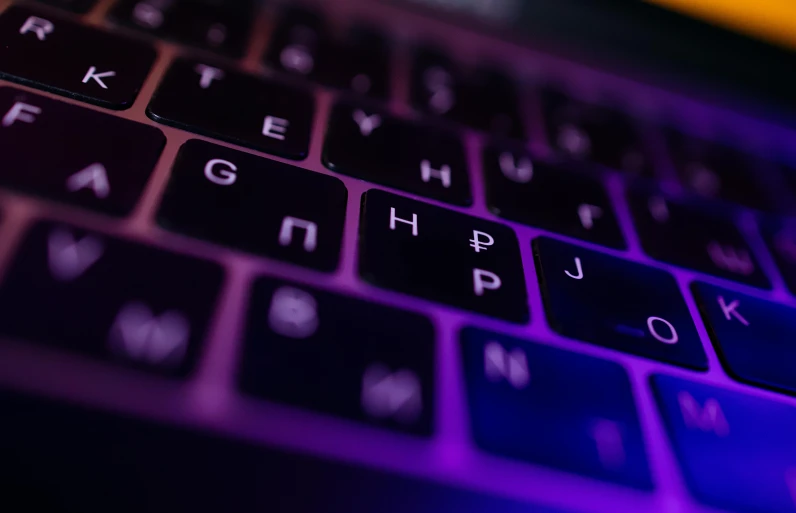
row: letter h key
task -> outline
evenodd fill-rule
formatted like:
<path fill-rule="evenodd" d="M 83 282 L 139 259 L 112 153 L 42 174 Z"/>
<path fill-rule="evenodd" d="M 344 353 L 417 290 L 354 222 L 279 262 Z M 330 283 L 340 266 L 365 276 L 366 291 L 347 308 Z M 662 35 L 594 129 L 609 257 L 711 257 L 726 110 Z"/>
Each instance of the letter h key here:
<path fill-rule="evenodd" d="M 508 227 L 374 189 L 366 192 L 363 199 L 360 233 L 360 250 L 359 273 L 375 285 L 518 323 L 525 322 L 529 316 L 522 264 L 516 237 Z"/>

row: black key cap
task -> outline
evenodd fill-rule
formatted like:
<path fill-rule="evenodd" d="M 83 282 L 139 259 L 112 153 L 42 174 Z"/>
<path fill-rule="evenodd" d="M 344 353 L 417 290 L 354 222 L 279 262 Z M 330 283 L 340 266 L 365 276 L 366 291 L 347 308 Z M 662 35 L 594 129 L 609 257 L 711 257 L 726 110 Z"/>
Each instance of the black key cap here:
<path fill-rule="evenodd" d="M 359 272 L 367 280 L 379 286 L 422 297 L 518 323 L 526 322 L 529 316 L 523 271 L 517 240 L 512 230 L 505 226 L 457 213 L 381 191 L 373 189 L 363 195 L 360 228 L 360 251 Z"/>
<path fill-rule="evenodd" d="M 796 409 L 789 405 L 667 376 L 653 376 L 653 387 L 671 440 L 690 491 L 701 502 L 727 511 L 773 513 L 790 513 L 794 511 L 796 444 L 792 433 L 796 430 Z"/>
<path fill-rule="evenodd" d="M 644 448 L 644 443 L 627 375 L 623 368 L 615 363 L 472 328 L 464 328 L 461 337 L 466 376 L 471 426 L 476 443 L 485 450 L 643 489 L 652 489 L 652 484 Z"/>
<path fill-rule="evenodd" d="M 338 58 L 328 60 L 328 64 L 323 67 L 321 80 L 330 86 L 375 98 L 383 99 L 388 98 L 390 54 L 387 47 L 387 43 L 381 35 L 364 27 L 354 27 L 348 35 L 345 41 L 339 42 L 333 49 Z"/>
<path fill-rule="evenodd" d="M 706 357 L 689 312 L 673 277 L 668 273 L 639 264 L 542 237 L 532 241 L 548 321 L 553 329 L 565 336 L 586 341 L 625 352 L 697 369 L 707 369 Z"/>
<path fill-rule="evenodd" d="M 130 40 L 25 7 L 13 5 L 0 16 L 0 77 L 67 96 L 112 109 L 126 109 L 132 105 L 148 73 L 156 55 L 154 50 L 146 44 Z"/>
<path fill-rule="evenodd" d="M 183 145 L 178 155 L 157 217 L 160 224 L 168 229 L 221 244 L 326 271 L 333 271 L 338 264 L 348 191 L 338 179 L 198 140 L 190 140 Z"/>
<path fill-rule="evenodd" d="M 480 68 L 467 77 L 457 69 L 446 57 L 432 49 L 421 49 L 416 54 L 411 77 L 411 99 L 414 106 L 426 113 L 477 128 L 495 135 L 520 139 L 524 138 L 524 130 L 519 110 L 519 103 L 514 86 L 508 78 L 496 70 L 488 68 Z"/>
<path fill-rule="evenodd" d="M 791 340 L 796 330 L 796 310 L 790 307 L 703 283 L 694 283 L 692 287 L 703 318 L 723 364 L 730 374 L 739 380 L 796 394 L 796 376 L 793 372 L 792 362 L 796 355 L 796 349 Z"/>
<path fill-rule="evenodd" d="M 565 235 L 620 249 L 626 246 L 608 197 L 602 185 L 596 178 L 577 173 L 569 172 L 559 166 L 538 161 L 522 148 L 503 145 L 499 146 L 492 145 L 485 148 L 483 162 L 486 181 L 487 199 L 490 210 L 501 217 L 539 227 Z"/>
<path fill-rule="evenodd" d="M 400 120 L 378 110 L 345 102 L 336 104 L 333 110 L 324 146 L 323 156 L 324 164 L 332 170 L 457 205 L 470 205 L 472 201 L 466 164 L 460 140 L 455 134 Z"/>
<path fill-rule="evenodd" d="M 227 69 L 223 69 L 194 60 L 178 59 L 171 66 L 149 104 L 147 114 L 155 121 L 299 161 L 307 156 L 315 100 L 309 93 L 272 82 L 268 82 Z"/>
<path fill-rule="evenodd" d="M 753 175 L 755 166 L 750 157 L 727 146 L 688 136 L 674 130 L 667 130 L 666 135 L 670 156 L 683 184 L 693 192 L 707 198 L 720 199 L 763 210 L 771 210 L 771 205 Z"/>
<path fill-rule="evenodd" d="M 248 41 L 253 11 L 251 0 L 238 0 L 234 2 L 225 2 L 219 0 L 123 0 L 115 4 L 109 15 L 116 23 L 161 37 L 172 39 L 185 44 L 235 57 L 242 56 Z"/>
<path fill-rule="evenodd" d="M 16 511 L 19 504 L 43 504 L 34 511 L 78 511 L 82 513 L 139 513 L 145 511 L 167 511 L 177 513 L 204 511 L 250 512 L 255 511 L 354 513 L 432 513 L 447 512 L 554 513 L 545 508 L 454 487 L 430 480 L 408 477 L 342 462 L 289 452 L 269 446 L 258 446 L 183 427 L 172 427 L 131 417 L 124 417 L 3 391 L 0 395 L 0 412 L 4 419 L 0 429 L 0 478 L 4 484 L 4 493 L 0 495 L 0 510 Z M 142 475 L 146 481 L 146 493 L 141 493 Z"/>
<path fill-rule="evenodd" d="M 644 251 L 653 258 L 687 268 L 763 288 L 769 288 L 770 284 L 738 229 L 731 221 L 686 205 L 666 200 L 664 196 L 636 189 L 630 192 L 629 201 L 634 220 Z"/>
<path fill-rule="evenodd" d="M 652 176 L 654 171 L 651 156 L 641 138 L 638 128 L 624 115 L 608 108 L 587 103 L 574 99 L 558 91 L 546 89 L 540 95 L 547 139 L 550 145 L 559 155 L 577 161 L 643 176 Z"/>
<path fill-rule="evenodd" d="M 0 290 L 0 307 L 4 313 L 0 318 L 0 334 L 41 343 L 165 375 L 184 376 L 191 370 L 197 357 L 222 279 L 222 271 L 217 265 L 153 248 L 49 222 L 42 222 L 32 227 Z"/>
<path fill-rule="evenodd" d="M 318 15 L 299 8 L 288 8 L 284 13 L 271 39 L 267 53 L 264 57 L 267 64 L 274 69 L 313 80 L 317 80 L 322 74 L 324 60 L 334 57 L 329 48 L 331 43 L 324 24 Z"/>
<path fill-rule="evenodd" d="M 434 330 L 427 318 L 366 301 L 262 277 L 255 283 L 250 303 L 239 381 L 244 391 L 262 397 L 411 433 L 427 436 L 431 435 L 434 406 Z"/>
<path fill-rule="evenodd" d="M 157 128 L 55 100 L 9 87 L 1 87 L 0 92 L 0 150 L 4 159 L 3 171 L 0 175 L 0 184 L 112 215 L 125 215 L 133 209 L 164 147 L 165 137 Z"/>
<path fill-rule="evenodd" d="M 41 2 L 68 10 L 80 14 L 86 13 L 90 9 L 96 4 L 96 0 L 38 0 Z"/>
<path fill-rule="evenodd" d="M 787 286 L 792 293 L 796 293 L 796 225 L 788 222 L 769 221 L 762 224 L 762 234 L 770 252 L 773 256 L 779 270 Z"/>

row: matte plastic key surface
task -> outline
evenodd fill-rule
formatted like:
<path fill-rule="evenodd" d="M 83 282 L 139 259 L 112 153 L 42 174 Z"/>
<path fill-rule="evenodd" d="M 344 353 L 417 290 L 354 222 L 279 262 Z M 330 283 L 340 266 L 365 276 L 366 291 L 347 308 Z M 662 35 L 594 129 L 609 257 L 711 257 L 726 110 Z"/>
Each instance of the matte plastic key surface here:
<path fill-rule="evenodd" d="M 0 333 L 7 337 L 44 344 L 61 349 L 167 376 L 184 376 L 192 370 L 205 337 L 223 275 L 221 268 L 212 263 L 54 222 L 39 222 L 29 231 L 0 287 Z"/>
<path fill-rule="evenodd" d="M 737 379 L 760 386 L 777 389 L 796 395 L 796 376 L 793 371 L 793 362 L 796 358 L 796 309 L 790 306 L 758 298 L 723 288 L 697 282 L 692 287 L 696 300 L 719 356 L 728 372 Z"/>
<path fill-rule="evenodd" d="M 349 102 L 339 102 L 333 109 L 324 145 L 323 159 L 326 166 L 335 171 L 449 203 L 466 206 L 472 203 L 469 178 L 462 145 L 458 136 L 454 133 L 399 119 L 380 109 Z"/>
<path fill-rule="evenodd" d="M 644 251 L 653 258 L 683 267 L 762 288 L 770 288 L 770 282 L 760 267 L 756 257 L 730 215 L 706 211 L 697 207 L 668 200 L 665 195 L 640 189 L 629 191 L 628 197 L 636 228 Z"/>
<path fill-rule="evenodd" d="M 227 246 L 325 271 L 333 271 L 338 266 L 347 198 L 347 190 L 341 181 L 336 178 L 199 140 L 190 140 L 183 145 L 178 154 L 157 215 L 158 222 L 167 229 Z"/>
<path fill-rule="evenodd" d="M 609 199 L 603 186 L 597 178 L 568 170 L 565 165 L 549 163 L 534 158 L 522 147 L 503 144 L 492 144 L 484 150 L 483 165 L 486 182 L 487 200 L 491 211 L 502 217 L 552 231 L 561 234 L 620 249 L 626 246 Z"/>
<path fill-rule="evenodd" d="M 382 427 L 425 436 L 431 435 L 434 410 L 434 330 L 428 319 L 420 315 L 381 305 L 375 302 L 349 297 L 303 285 L 261 277 L 255 283 L 249 304 L 247 325 L 238 381 L 244 391 L 255 396 L 344 417 Z"/>
<path fill-rule="evenodd" d="M 508 227 L 374 189 L 363 194 L 359 239 L 359 273 L 366 280 L 381 287 L 413 295 L 518 323 L 526 322 L 529 316 L 527 296 L 519 248 L 513 231 Z"/>
<path fill-rule="evenodd" d="M 155 121 L 287 158 L 301 160 L 307 156 L 311 125 L 314 112 L 314 99 L 308 91 L 245 74 L 204 61 L 180 58 L 174 61 L 159 85 L 147 108 L 147 114 Z"/>
<path fill-rule="evenodd" d="M 643 489 L 653 488 L 642 435 L 626 371 L 618 364 L 475 328 L 465 328 L 461 334 L 471 425 L 475 441 L 482 449 L 512 458 L 517 458 Z"/>
<path fill-rule="evenodd" d="M 655 375 L 652 382 L 659 408 L 689 489 L 698 500 L 710 506 L 740 513 L 791 513 L 796 510 L 794 503 L 796 488 L 796 440 L 793 435 L 796 430 L 796 410 L 793 406 L 754 396 L 667 376 Z"/>
<path fill-rule="evenodd" d="M 625 352 L 697 369 L 707 369 L 707 361 L 692 319 L 674 278 L 666 272 L 640 264 L 545 237 L 541 237 L 532 241 L 547 318 L 553 329 L 565 336 L 586 341 Z"/>
<path fill-rule="evenodd" d="M 162 132 L 157 128 L 10 87 L 0 87 L 0 152 L 3 156 L 3 169 L 0 175 L 0 184 L 66 203 L 116 216 L 128 215 L 137 203 L 165 145 L 166 139 Z"/>
<path fill-rule="evenodd" d="M 50 13 L 23 6 L 13 5 L 0 15 L 0 77 L 34 87 L 77 99 L 111 109 L 127 109 L 133 104 L 148 74 L 156 56 L 154 49 L 147 44 L 71 21 Z"/>

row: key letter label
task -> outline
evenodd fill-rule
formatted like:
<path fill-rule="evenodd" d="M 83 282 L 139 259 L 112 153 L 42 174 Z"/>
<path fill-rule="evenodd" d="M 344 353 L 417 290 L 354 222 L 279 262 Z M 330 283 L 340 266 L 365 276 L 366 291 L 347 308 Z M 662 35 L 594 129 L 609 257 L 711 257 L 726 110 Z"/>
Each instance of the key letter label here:
<path fill-rule="evenodd" d="M 737 248 L 727 245 L 722 245 L 715 241 L 711 241 L 707 246 L 708 253 L 711 259 L 716 266 L 734 273 L 745 275 L 749 275 L 753 273 L 755 269 L 754 265 L 748 251 L 742 248 Z"/>
<path fill-rule="evenodd" d="M 381 125 L 381 119 L 379 115 L 375 114 L 368 116 L 362 110 L 356 109 L 352 115 L 353 119 L 359 127 L 362 136 L 367 137 L 377 128 Z"/>
<path fill-rule="evenodd" d="M 181 363 L 186 352 L 190 329 L 189 323 L 181 313 L 174 311 L 166 311 L 157 318 L 145 304 L 131 301 L 122 308 L 115 319 L 109 337 L 109 346 L 113 352 L 128 359 L 155 366 L 174 367 Z"/>
<path fill-rule="evenodd" d="M 89 234 L 77 241 L 68 231 L 61 229 L 55 229 L 50 234 L 48 240 L 48 261 L 50 272 L 55 279 L 66 282 L 78 278 L 102 256 L 104 249 L 102 242 Z"/>
<path fill-rule="evenodd" d="M 306 338 L 314 334 L 317 329 L 319 322 L 317 311 L 317 304 L 314 298 L 308 293 L 292 287 L 285 286 L 278 289 L 273 295 L 268 315 L 269 327 L 275 332 L 281 335 L 292 338 Z"/>
<path fill-rule="evenodd" d="M 67 179 L 66 186 L 69 191 L 74 192 L 84 188 L 91 188 L 97 198 L 104 199 L 110 194 L 110 187 L 106 171 L 103 165 L 99 163 L 95 163 L 82 170 L 72 175 Z"/>
<path fill-rule="evenodd" d="M 712 431 L 719 436 L 727 436 L 729 433 L 729 426 L 718 401 L 712 398 L 708 399 L 701 408 L 691 394 L 685 391 L 680 391 L 677 397 L 681 412 L 686 426 L 691 429 L 697 429 L 706 432 Z"/>
<path fill-rule="evenodd" d="M 99 84 L 102 89 L 108 89 L 107 85 L 101 80 L 104 78 L 114 77 L 116 75 L 115 71 L 109 71 L 101 73 L 96 73 L 97 69 L 93 66 L 91 66 L 81 82 L 85 84 L 89 82 L 88 81 L 93 79 L 95 81 Z"/>
<path fill-rule="evenodd" d="M 417 237 L 418 233 L 418 221 L 417 214 L 413 213 L 412 216 L 412 220 L 410 221 L 396 217 L 395 208 L 391 206 L 390 213 L 390 221 L 389 225 L 391 230 L 396 230 L 396 221 L 399 222 L 411 225 L 412 227 L 412 235 Z"/>
<path fill-rule="evenodd" d="M 574 260 L 576 268 L 576 274 L 572 274 L 569 270 L 565 270 L 565 274 L 571 278 L 578 280 L 583 279 L 584 275 L 580 258 L 575 256 Z"/>
<path fill-rule="evenodd" d="M 530 380 L 530 373 L 528 367 L 526 355 L 521 349 L 517 348 L 508 353 L 498 342 L 490 342 L 484 346 L 484 369 L 486 377 L 492 382 L 496 382 L 505 379 L 516 389 L 522 389 L 526 387 Z"/>
<path fill-rule="evenodd" d="M 477 230 L 473 230 L 473 238 L 468 241 L 471 242 L 470 247 L 474 248 L 476 254 L 482 250 L 486 251 L 488 246 L 492 246 L 494 243 L 494 238 L 490 235 L 486 233 Z M 480 240 L 483 235 L 484 240 Z"/>
<path fill-rule="evenodd" d="M 444 188 L 449 188 L 451 185 L 451 168 L 447 165 L 442 165 L 439 170 L 432 168 L 428 160 L 422 160 L 420 165 L 421 169 L 421 177 L 424 183 L 428 183 L 432 177 L 440 179 Z"/>
<path fill-rule="evenodd" d="M 518 162 L 511 152 L 502 152 L 499 157 L 499 166 L 504 176 L 513 181 L 519 183 L 527 183 L 531 181 L 533 174 L 533 166 L 530 159 L 526 157 L 521 157 Z"/>
<path fill-rule="evenodd" d="M 557 142 L 558 146 L 570 154 L 579 157 L 583 157 L 589 154 L 591 149 L 591 142 L 587 133 L 577 126 L 570 124 L 566 124 L 561 126 L 558 133 Z"/>
<path fill-rule="evenodd" d="M 222 79 L 225 75 L 223 70 L 203 64 L 196 64 L 195 71 L 200 74 L 200 86 L 203 90 L 209 88 L 213 81 L 217 79 Z"/>
<path fill-rule="evenodd" d="M 298 44 L 293 44 L 285 47 L 280 54 L 280 62 L 285 69 L 297 72 L 301 74 L 305 75 L 311 72 L 314 66 L 314 60 L 312 55 L 309 50 L 305 46 Z"/>
<path fill-rule="evenodd" d="M 262 132 L 263 135 L 269 137 L 279 140 L 285 140 L 285 134 L 289 125 L 289 121 L 286 119 L 270 116 L 265 116 Z"/>
<path fill-rule="evenodd" d="M 426 87 L 431 95 L 428 102 L 430 110 L 436 114 L 444 114 L 452 108 L 455 101 L 455 96 L 451 87 L 452 77 L 447 71 L 440 67 L 436 66 L 428 68 L 424 73 L 423 78 Z"/>
<path fill-rule="evenodd" d="M 36 120 L 34 114 L 41 114 L 41 108 L 32 105 L 20 102 L 16 102 L 6 114 L 3 118 L 2 123 L 5 127 L 11 126 L 17 120 L 28 123 L 32 123 Z"/>
<path fill-rule="evenodd" d="M 289 216 L 286 216 L 283 220 L 280 231 L 279 238 L 280 245 L 287 246 L 291 244 L 292 238 L 293 228 L 297 227 L 305 230 L 305 235 L 303 245 L 305 251 L 310 252 L 315 251 L 317 244 L 317 224 L 310 221 L 305 220 Z"/>
<path fill-rule="evenodd" d="M 626 456 L 624 450 L 620 427 L 618 423 L 605 419 L 599 419 L 593 425 L 591 431 L 591 435 L 595 441 L 600 461 L 605 468 L 612 469 L 619 469 L 624 465 Z"/>
<path fill-rule="evenodd" d="M 585 229 L 590 230 L 594 225 L 594 220 L 602 217 L 603 211 L 600 207 L 588 204 L 581 204 L 578 208 L 578 215 L 582 225 Z"/>
<path fill-rule="evenodd" d="M 408 369 L 401 369 L 392 373 L 386 366 L 380 363 L 373 363 L 365 370 L 362 381 L 361 399 L 363 408 L 368 415 L 377 418 L 392 417 L 398 421 L 406 424 L 414 422 L 422 412 L 422 398 L 420 382 L 415 373 Z"/>
<path fill-rule="evenodd" d="M 730 321 L 732 317 L 734 317 L 745 326 L 749 326 L 749 323 L 737 310 L 740 304 L 739 300 L 733 300 L 728 306 L 722 296 L 718 296 L 717 300 L 726 320 Z"/>
<path fill-rule="evenodd" d="M 669 212 L 665 199 L 659 196 L 654 196 L 649 198 L 648 203 L 649 212 L 654 220 L 660 223 L 663 223 L 669 220 Z"/>
<path fill-rule="evenodd" d="M 136 4 L 133 10 L 132 17 L 135 22 L 139 25 L 153 29 L 158 28 L 163 22 L 164 17 L 162 11 L 157 7 L 145 1 L 141 1 Z"/>
<path fill-rule="evenodd" d="M 647 319 L 646 324 L 652 336 L 659 341 L 666 344 L 676 344 L 679 340 L 678 335 L 673 325 L 668 321 L 659 317 L 652 316 Z M 657 332 L 655 328 L 655 321 L 662 323 L 666 326 L 669 331 L 669 336 L 665 337 Z"/>
<path fill-rule="evenodd" d="M 502 284 L 501 280 L 498 275 L 490 271 L 474 268 L 473 273 L 474 291 L 477 296 L 482 296 L 485 290 L 496 290 L 500 288 Z M 484 277 L 489 280 L 485 282 Z"/>
<path fill-rule="evenodd" d="M 31 32 L 35 33 L 37 37 L 40 41 L 45 41 L 47 34 L 54 32 L 54 25 L 48 20 L 34 16 L 29 16 L 26 20 L 18 32 L 22 35 Z"/>
<path fill-rule="evenodd" d="M 204 168 L 204 173 L 207 179 L 216 184 L 225 186 L 234 184 L 238 175 L 236 175 L 237 168 L 233 163 L 222 159 L 213 159 L 208 161 Z M 220 169 L 217 174 L 214 171 L 214 167 L 221 164 L 229 169 Z"/>

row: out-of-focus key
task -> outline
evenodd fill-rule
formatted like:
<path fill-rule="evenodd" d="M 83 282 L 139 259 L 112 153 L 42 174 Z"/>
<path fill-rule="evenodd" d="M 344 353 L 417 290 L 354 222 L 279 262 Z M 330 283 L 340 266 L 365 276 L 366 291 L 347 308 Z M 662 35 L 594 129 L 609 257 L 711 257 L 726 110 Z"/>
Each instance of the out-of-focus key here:
<path fill-rule="evenodd" d="M 362 300 L 323 291 L 302 285 L 261 278 L 255 283 L 250 303 L 239 381 L 244 391 L 260 397 L 332 414 L 391 429 L 427 436 L 431 434 L 434 409 L 434 331 L 430 322 L 422 316 Z"/>
<path fill-rule="evenodd" d="M 466 328 L 461 335 L 472 429 L 477 444 L 485 450 L 643 489 L 651 489 L 652 485 L 645 454 L 643 439 L 627 375 L 619 364 L 472 328 Z"/>
<path fill-rule="evenodd" d="M 112 215 L 124 215 L 130 212 L 137 202 L 165 144 L 165 136 L 157 128 L 9 87 L 1 87 L 0 92 L 0 152 L 3 156 L 3 170 L 0 174 L 0 183 L 27 192 Z"/>
<path fill-rule="evenodd" d="M 178 59 L 172 64 L 147 107 L 147 114 L 153 119 L 162 123 L 292 159 L 301 160 L 307 156 L 314 105 L 313 97 L 306 91 L 274 82 L 265 81 L 258 78 L 196 60 Z"/>
<path fill-rule="evenodd" d="M 78 99 L 111 109 L 125 109 L 131 106 L 148 74 L 156 55 L 151 46 L 25 7 L 14 5 L 0 15 L 0 77 L 6 79 Z"/>
<path fill-rule="evenodd" d="M 33 226 L 0 287 L 0 331 L 3 335 L 47 345 L 163 375 L 183 376 L 191 371 L 203 342 L 222 278 L 221 268 L 212 263 L 52 222 L 43 222 Z"/>
<path fill-rule="evenodd" d="M 96 4 L 96 0 L 38 0 L 41 2 L 68 10 L 80 14 L 87 12 L 92 7 Z"/>
<path fill-rule="evenodd" d="M 796 430 L 796 408 L 785 404 L 671 377 L 653 376 L 653 388 L 670 438 L 691 493 L 704 503 L 714 507 L 736 512 L 791 513 L 796 510 L 793 499 L 796 494 L 796 440 L 793 435 Z"/>

